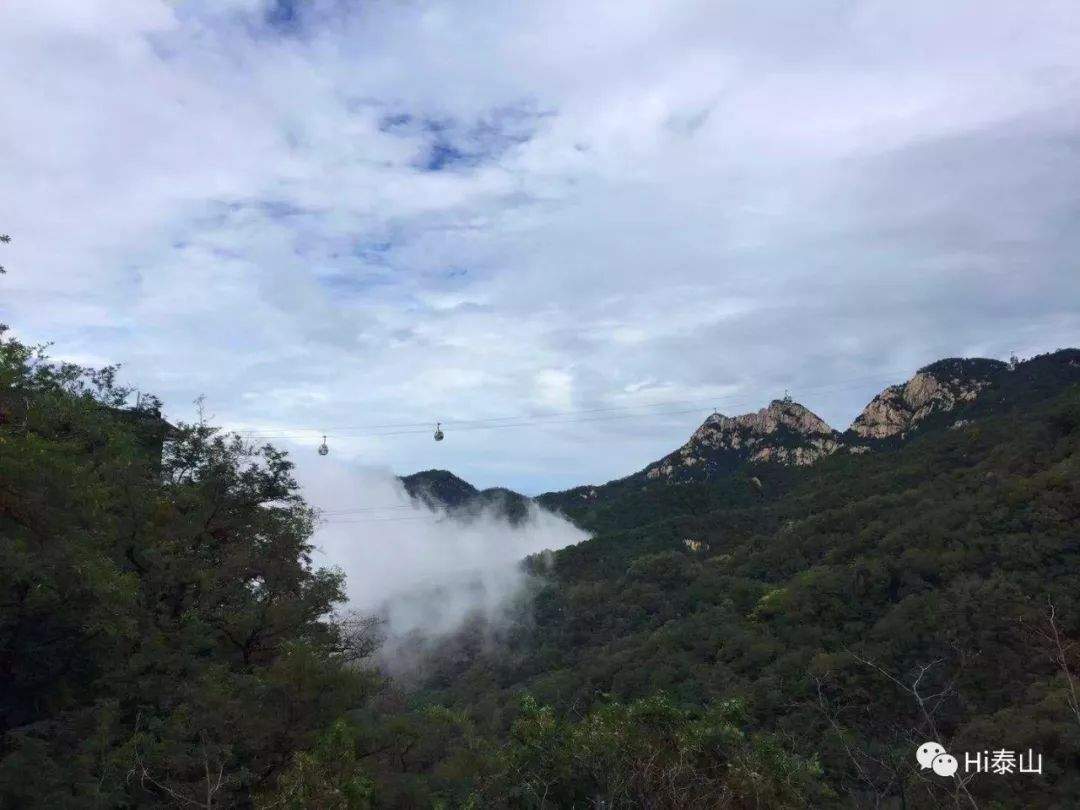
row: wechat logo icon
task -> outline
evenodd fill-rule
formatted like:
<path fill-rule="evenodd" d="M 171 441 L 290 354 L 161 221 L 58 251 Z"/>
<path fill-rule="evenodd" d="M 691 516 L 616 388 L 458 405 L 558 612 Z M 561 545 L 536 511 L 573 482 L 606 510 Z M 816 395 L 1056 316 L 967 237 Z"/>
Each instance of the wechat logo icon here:
<path fill-rule="evenodd" d="M 958 763 L 955 757 L 948 754 L 943 746 L 936 742 L 925 742 L 916 751 L 916 759 L 923 770 L 932 769 L 936 775 L 947 777 L 953 776 L 958 768 Z"/>

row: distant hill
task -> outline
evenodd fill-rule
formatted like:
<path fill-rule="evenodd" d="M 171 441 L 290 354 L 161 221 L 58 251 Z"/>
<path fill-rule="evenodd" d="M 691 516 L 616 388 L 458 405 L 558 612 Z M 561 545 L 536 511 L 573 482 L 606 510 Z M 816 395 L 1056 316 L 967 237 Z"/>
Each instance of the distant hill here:
<path fill-rule="evenodd" d="M 1017 370 L 997 360 L 952 358 L 939 361 L 923 368 L 907 382 L 889 387 L 875 397 L 858 416 L 848 430 L 848 434 L 865 440 L 902 438 L 925 422 L 931 415 L 961 410 L 974 401 L 981 391 L 992 386 L 1001 375 Z"/>
<path fill-rule="evenodd" d="M 388 681 L 368 666 L 382 634 L 378 620 L 336 613 L 345 596 L 343 572 L 313 566 L 313 512 L 302 499 L 285 453 L 200 424 L 171 426 L 143 399 L 130 411 L 111 374 L 50 363 L 0 330 L 0 807 L 215 807 L 772 808 L 1080 807 L 1080 352 L 1070 348 L 1016 363 L 963 359 L 940 360 L 881 392 L 843 433 L 787 398 L 742 416 L 711 415 L 680 449 L 620 480 L 538 497 L 589 531 L 589 540 L 529 558 L 506 580 L 468 576 L 469 619 L 449 636 L 440 620 L 454 610 L 451 588 L 409 604 L 423 626 L 400 650 L 415 659 L 416 682 Z M 429 470 L 401 479 L 411 497 L 465 519 L 493 513 L 517 521 L 530 519 L 531 500 L 503 488 L 479 490 L 446 470 Z M 1019 754 L 1020 771 L 949 778 L 918 767 L 914 746 L 936 740 L 962 764 L 981 752 Z"/>
<path fill-rule="evenodd" d="M 716 413 L 707 418 L 682 447 L 631 475 L 600 485 L 587 485 L 539 495 L 536 502 L 581 521 L 585 515 L 632 491 L 647 493 L 655 487 L 735 476 L 749 482 L 751 478 L 784 476 L 773 466 L 798 467 L 811 465 L 835 453 L 858 454 L 891 450 L 925 431 L 958 426 L 991 411 L 1005 398 L 1017 403 L 1036 400 L 1045 393 L 1077 380 L 1080 375 L 1080 349 L 1064 349 L 1014 364 L 983 358 L 947 358 L 923 367 L 906 382 L 890 386 L 875 396 L 844 432 L 838 431 L 799 403 L 789 399 L 775 400 L 758 412 L 731 417 Z M 588 518 L 581 524 L 588 528 Z"/>
<path fill-rule="evenodd" d="M 836 453 L 860 454 L 890 450 L 928 430 L 958 427 L 994 409 L 996 403 L 1007 398 L 1019 403 L 1036 399 L 1043 393 L 1075 380 L 1080 369 L 1080 349 L 1065 349 L 1013 364 L 986 358 L 946 358 L 920 368 L 908 381 L 890 386 L 874 396 L 846 430 L 840 432 L 804 406 L 790 398 L 778 399 L 759 411 L 731 417 L 718 413 L 711 414 L 680 448 L 628 476 L 600 485 L 584 485 L 531 498 L 501 487 L 479 490 L 447 470 L 427 470 L 400 478 L 411 496 L 431 505 L 467 514 L 486 507 L 517 522 L 524 518 L 530 499 L 546 508 L 564 513 L 587 529 L 597 523 L 586 515 L 606 509 L 613 501 L 633 492 L 637 501 L 653 502 L 650 492 L 667 485 L 711 480 L 734 476 L 745 482 L 748 497 L 753 494 L 751 479 L 772 480 L 785 475 L 774 467 L 804 467 Z"/>
<path fill-rule="evenodd" d="M 808 761 L 817 789 L 804 787 L 800 798 L 727 804 L 719 793 L 711 806 L 864 807 L 1080 807 L 1080 730 L 1072 690 L 1080 675 L 1080 351 L 1068 348 L 1015 364 L 955 358 L 934 363 L 876 396 L 848 430 L 837 432 L 797 403 L 778 401 L 746 417 L 711 416 L 683 447 L 622 480 L 538 496 L 537 502 L 562 511 L 591 533 L 591 539 L 529 563 L 538 575 L 535 595 L 496 627 L 469 627 L 431 652 L 419 697 L 471 720 L 460 738 L 425 751 L 425 764 L 405 776 L 390 755 L 379 760 L 378 783 L 391 791 L 406 783 L 411 796 L 464 796 L 485 779 L 471 775 L 454 782 L 460 751 L 478 726 L 492 743 L 521 753 L 515 764 L 561 806 L 586 806 L 618 761 L 597 739 L 626 744 L 648 734 L 657 747 L 680 735 L 678 722 L 711 716 L 716 707 L 737 708 L 741 730 L 727 730 L 729 740 L 760 741 L 777 757 L 754 774 L 791 773 Z M 1004 749 L 1042 754 L 1043 776 L 1026 780 L 979 773 L 961 784 L 920 769 L 913 755 L 916 743 L 937 739 L 952 753 Z M 695 776 L 735 769 L 747 753 L 728 759 L 718 743 Z M 405 719 L 394 718 L 383 744 Z"/>
<path fill-rule="evenodd" d="M 775 400 L 759 412 L 730 417 L 717 413 L 710 416 L 682 448 L 646 468 L 644 472 L 647 479 L 678 481 L 705 479 L 732 472 L 749 462 L 770 462 L 801 466 L 813 463 L 819 459 L 836 451 L 842 446 L 840 434 L 802 405 L 789 399 Z"/>
<path fill-rule="evenodd" d="M 410 496 L 434 508 L 443 508 L 458 516 L 477 516 L 483 512 L 505 518 L 514 525 L 527 518 L 531 499 L 514 491 L 503 488 L 491 488 L 480 490 L 447 470 L 432 469 L 401 477 L 401 481 Z"/>
<path fill-rule="evenodd" d="M 457 508 L 475 499 L 480 492 L 467 482 L 446 470 L 430 469 L 399 478 L 409 495 L 431 506 Z"/>

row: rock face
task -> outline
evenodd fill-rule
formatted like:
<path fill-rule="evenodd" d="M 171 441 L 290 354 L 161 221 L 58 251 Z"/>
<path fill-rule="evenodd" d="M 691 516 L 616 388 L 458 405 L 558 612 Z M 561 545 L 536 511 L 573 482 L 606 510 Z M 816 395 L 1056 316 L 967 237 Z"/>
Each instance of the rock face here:
<path fill-rule="evenodd" d="M 714 414 L 703 423 L 683 447 L 647 468 L 645 472 L 647 478 L 677 480 L 706 477 L 725 472 L 747 462 L 774 462 L 801 466 L 811 464 L 820 458 L 834 452 L 842 446 L 841 436 L 819 417 L 798 403 L 784 399 L 772 401 L 769 406 L 757 412 L 733 417 Z"/>
<path fill-rule="evenodd" d="M 643 508 L 654 485 L 710 480 L 727 475 L 748 476 L 749 490 L 764 498 L 769 491 L 750 464 L 764 462 L 806 466 L 834 453 L 861 454 L 893 451 L 919 430 L 959 430 L 978 424 L 978 420 L 1005 407 L 1020 407 L 1026 402 L 1038 402 L 1069 386 L 1080 385 L 1080 349 L 1063 349 L 1023 361 L 1015 358 L 1009 363 L 987 359 L 945 359 L 924 367 L 907 382 L 891 386 L 875 396 L 846 432 L 840 434 L 803 406 L 789 400 L 777 400 L 761 411 L 732 418 L 717 413 L 708 418 L 681 448 L 634 474 L 596 486 L 587 485 L 537 496 L 536 501 L 550 509 L 578 515 L 601 514 L 611 520 L 609 506 L 624 497 L 641 499 L 634 508 Z"/>
<path fill-rule="evenodd" d="M 864 439 L 877 439 L 902 438 L 932 414 L 951 411 L 961 404 L 973 401 L 981 391 L 990 385 L 992 376 L 1008 368 L 1006 364 L 991 360 L 947 359 L 923 368 L 905 383 L 889 387 L 876 396 L 856 418 L 849 431 Z"/>
<path fill-rule="evenodd" d="M 873 398 L 845 434 L 841 434 L 803 406 L 789 399 L 777 400 L 758 412 L 732 417 L 716 414 L 711 415 L 681 448 L 645 469 L 646 479 L 674 481 L 702 479 L 731 472 L 746 463 L 769 462 L 798 466 L 809 465 L 842 449 L 851 453 L 866 453 L 880 441 L 903 438 L 934 414 L 949 412 L 974 401 L 1009 366 L 995 359 L 944 359 L 921 369 L 907 382 L 889 387 Z"/>

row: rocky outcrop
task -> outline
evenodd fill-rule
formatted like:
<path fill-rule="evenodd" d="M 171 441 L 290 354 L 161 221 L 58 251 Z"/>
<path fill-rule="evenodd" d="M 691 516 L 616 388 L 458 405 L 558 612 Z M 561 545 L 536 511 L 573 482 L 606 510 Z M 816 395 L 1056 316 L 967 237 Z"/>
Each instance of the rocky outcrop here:
<path fill-rule="evenodd" d="M 864 439 L 886 439 L 904 436 L 933 414 L 952 411 L 962 404 L 972 402 L 982 390 L 989 386 L 993 375 L 1008 368 L 1005 363 L 991 360 L 948 359 L 940 361 L 922 369 L 905 383 L 889 387 L 876 396 L 856 418 L 850 428 L 851 433 Z"/>
<path fill-rule="evenodd" d="M 679 479 L 705 477 L 728 470 L 747 462 L 774 462 L 801 466 L 811 464 L 823 456 L 831 454 L 842 446 L 840 435 L 819 417 L 800 404 L 788 399 L 772 401 L 768 407 L 753 413 L 730 417 L 717 413 L 709 417 L 680 449 L 647 468 L 645 474 L 648 479 Z"/>
<path fill-rule="evenodd" d="M 1008 365 L 999 361 L 982 359 L 946 359 L 922 368 L 907 382 L 889 387 L 873 398 L 845 434 L 841 434 L 803 406 L 789 399 L 777 400 L 758 412 L 732 417 L 716 414 L 709 417 L 680 449 L 646 468 L 646 479 L 675 481 L 706 478 L 732 471 L 744 463 L 769 462 L 798 466 L 809 465 L 842 449 L 855 454 L 867 452 L 880 441 L 904 437 L 934 414 L 950 412 L 974 401 Z"/>
<path fill-rule="evenodd" d="M 834 453 L 858 455 L 893 450 L 919 430 L 961 430 L 976 426 L 981 418 L 1007 405 L 1014 408 L 1026 402 L 1038 402 L 1070 385 L 1080 385 L 1080 349 L 1064 349 L 1022 361 L 1015 357 L 1008 363 L 986 359 L 944 359 L 920 369 L 908 382 L 891 386 L 875 396 L 845 433 L 839 434 L 813 413 L 789 399 L 777 400 L 758 412 L 734 417 L 712 414 L 681 448 L 634 474 L 596 486 L 584 486 L 537 496 L 537 501 L 547 507 L 574 515 L 605 513 L 607 506 L 623 497 L 647 499 L 654 485 L 718 479 L 725 476 L 749 476 L 750 491 L 763 498 L 768 490 L 746 465 L 757 461 L 806 466 Z"/>

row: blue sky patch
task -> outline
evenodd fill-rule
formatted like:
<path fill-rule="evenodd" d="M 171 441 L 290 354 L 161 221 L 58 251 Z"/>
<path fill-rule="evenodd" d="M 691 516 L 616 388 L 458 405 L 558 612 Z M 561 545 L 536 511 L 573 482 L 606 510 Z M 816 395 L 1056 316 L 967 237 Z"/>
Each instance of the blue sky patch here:
<path fill-rule="evenodd" d="M 301 28 L 301 14 L 299 8 L 299 0 L 273 0 L 266 9 L 264 19 L 268 26 L 283 33 L 295 33 Z"/>

